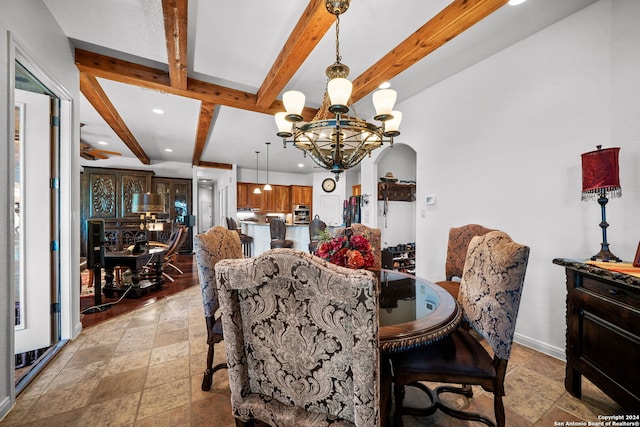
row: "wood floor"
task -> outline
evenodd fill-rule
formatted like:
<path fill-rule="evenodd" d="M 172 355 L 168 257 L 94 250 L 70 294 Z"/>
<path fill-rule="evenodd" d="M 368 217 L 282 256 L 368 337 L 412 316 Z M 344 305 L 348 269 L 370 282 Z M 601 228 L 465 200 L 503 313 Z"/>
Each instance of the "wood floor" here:
<path fill-rule="evenodd" d="M 167 297 L 199 284 L 197 273 L 197 267 L 195 261 L 195 256 L 191 254 L 180 254 L 178 257 L 178 266 L 183 272 L 183 274 L 175 274 L 169 266 L 166 272 L 174 278 L 175 282 L 165 281 L 161 290 L 151 290 L 146 294 L 138 298 L 134 298 L 127 296 L 117 303 L 119 297 L 109 298 L 102 296 L 102 303 L 115 303 L 108 309 L 104 311 L 93 313 L 89 313 L 81 315 L 81 322 L 84 328 L 90 327 L 120 315 L 155 303 Z M 95 304 L 93 296 L 81 297 L 80 307 L 82 312 Z"/>

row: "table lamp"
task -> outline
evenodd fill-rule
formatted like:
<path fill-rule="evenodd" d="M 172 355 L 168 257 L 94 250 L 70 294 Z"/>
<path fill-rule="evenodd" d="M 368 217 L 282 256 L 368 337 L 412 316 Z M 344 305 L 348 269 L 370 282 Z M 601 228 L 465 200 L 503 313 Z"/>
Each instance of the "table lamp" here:
<path fill-rule="evenodd" d="M 144 224 L 139 225 L 141 229 L 147 230 L 148 226 L 147 224 L 149 219 L 155 220 L 155 214 L 162 213 L 166 213 L 165 206 L 164 194 L 158 193 L 133 193 L 132 200 L 131 212 L 136 213 L 141 213 L 140 219 L 144 220 Z"/>
<path fill-rule="evenodd" d="M 606 205 L 608 202 L 608 196 L 614 198 L 621 196 L 621 189 L 619 175 L 619 169 L 618 156 L 620 148 L 618 147 L 603 149 L 598 145 L 596 150 L 582 154 L 582 200 L 597 200 L 601 207 L 601 219 L 600 226 L 602 230 L 602 237 L 601 250 L 590 259 L 592 260 L 608 262 L 620 262 L 621 260 L 610 252 L 608 243 L 606 230 L 609 224 L 606 221 Z"/>

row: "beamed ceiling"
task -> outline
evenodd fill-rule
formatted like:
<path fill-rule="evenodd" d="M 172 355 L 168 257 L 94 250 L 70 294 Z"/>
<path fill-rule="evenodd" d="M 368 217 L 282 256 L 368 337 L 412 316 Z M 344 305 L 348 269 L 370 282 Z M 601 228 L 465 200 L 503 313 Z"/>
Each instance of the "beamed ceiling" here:
<path fill-rule="evenodd" d="M 195 0 L 44 0 L 74 46 L 76 66 L 80 72 L 82 139 L 95 147 L 100 140 L 108 143 L 102 148 L 122 152 L 122 157 L 92 162 L 83 160 L 83 164 L 103 166 L 127 159 L 147 165 L 162 162 L 182 162 L 205 167 L 230 169 L 234 163 L 243 168 L 256 168 L 255 150 L 266 150 L 265 142 L 270 140 L 270 169 L 274 171 L 310 173 L 315 164 L 291 146 L 283 150 L 272 115 L 284 109 L 280 98 L 285 90 L 302 90 L 307 96 L 304 118 L 310 119 L 320 105 L 326 82 L 324 68 L 335 61 L 335 18 L 326 11 L 325 1 L 257 0 L 230 2 Z M 342 62 L 350 67 L 354 101 L 358 115 L 367 119 L 373 115 L 370 95 L 381 82 L 390 81 L 401 101 L 594 2 L 590 0 L 530 0 L 519 6 L 507 6 L 507 0 L 403 0 L 395 3 L 378 0 L 353 0 L 349 10 L 341 17 L 340 42 Z M 152 107 L 164 110 L 163 116 L 151 112 Z M 265 157 L 261 155 L 259 168 L 264 169 Z"/>

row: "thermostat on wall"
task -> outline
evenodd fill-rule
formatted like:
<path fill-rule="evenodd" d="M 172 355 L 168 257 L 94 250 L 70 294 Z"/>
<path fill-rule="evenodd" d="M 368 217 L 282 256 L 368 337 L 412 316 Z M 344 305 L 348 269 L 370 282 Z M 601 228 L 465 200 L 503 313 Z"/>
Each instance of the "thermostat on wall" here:
<path fill-rule="evenodd" d="M 432 205 L 436 204 L 436 196 L 434 195 L 427 195 L 425 199 L 427 205 Z"/>

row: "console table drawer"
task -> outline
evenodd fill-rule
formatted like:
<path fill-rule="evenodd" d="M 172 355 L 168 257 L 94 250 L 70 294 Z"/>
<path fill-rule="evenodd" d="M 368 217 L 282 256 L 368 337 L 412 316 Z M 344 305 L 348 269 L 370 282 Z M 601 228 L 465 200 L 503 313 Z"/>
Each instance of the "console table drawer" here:
<path fill-rule="evenodd" d="M 581 287 L 585 289 L 624 304 L 635 307 L 640 307 L 640 292 L 630 288 L 624 288 L 606 282 L 595 280 L 589 277 L 581 276 Z"/>

